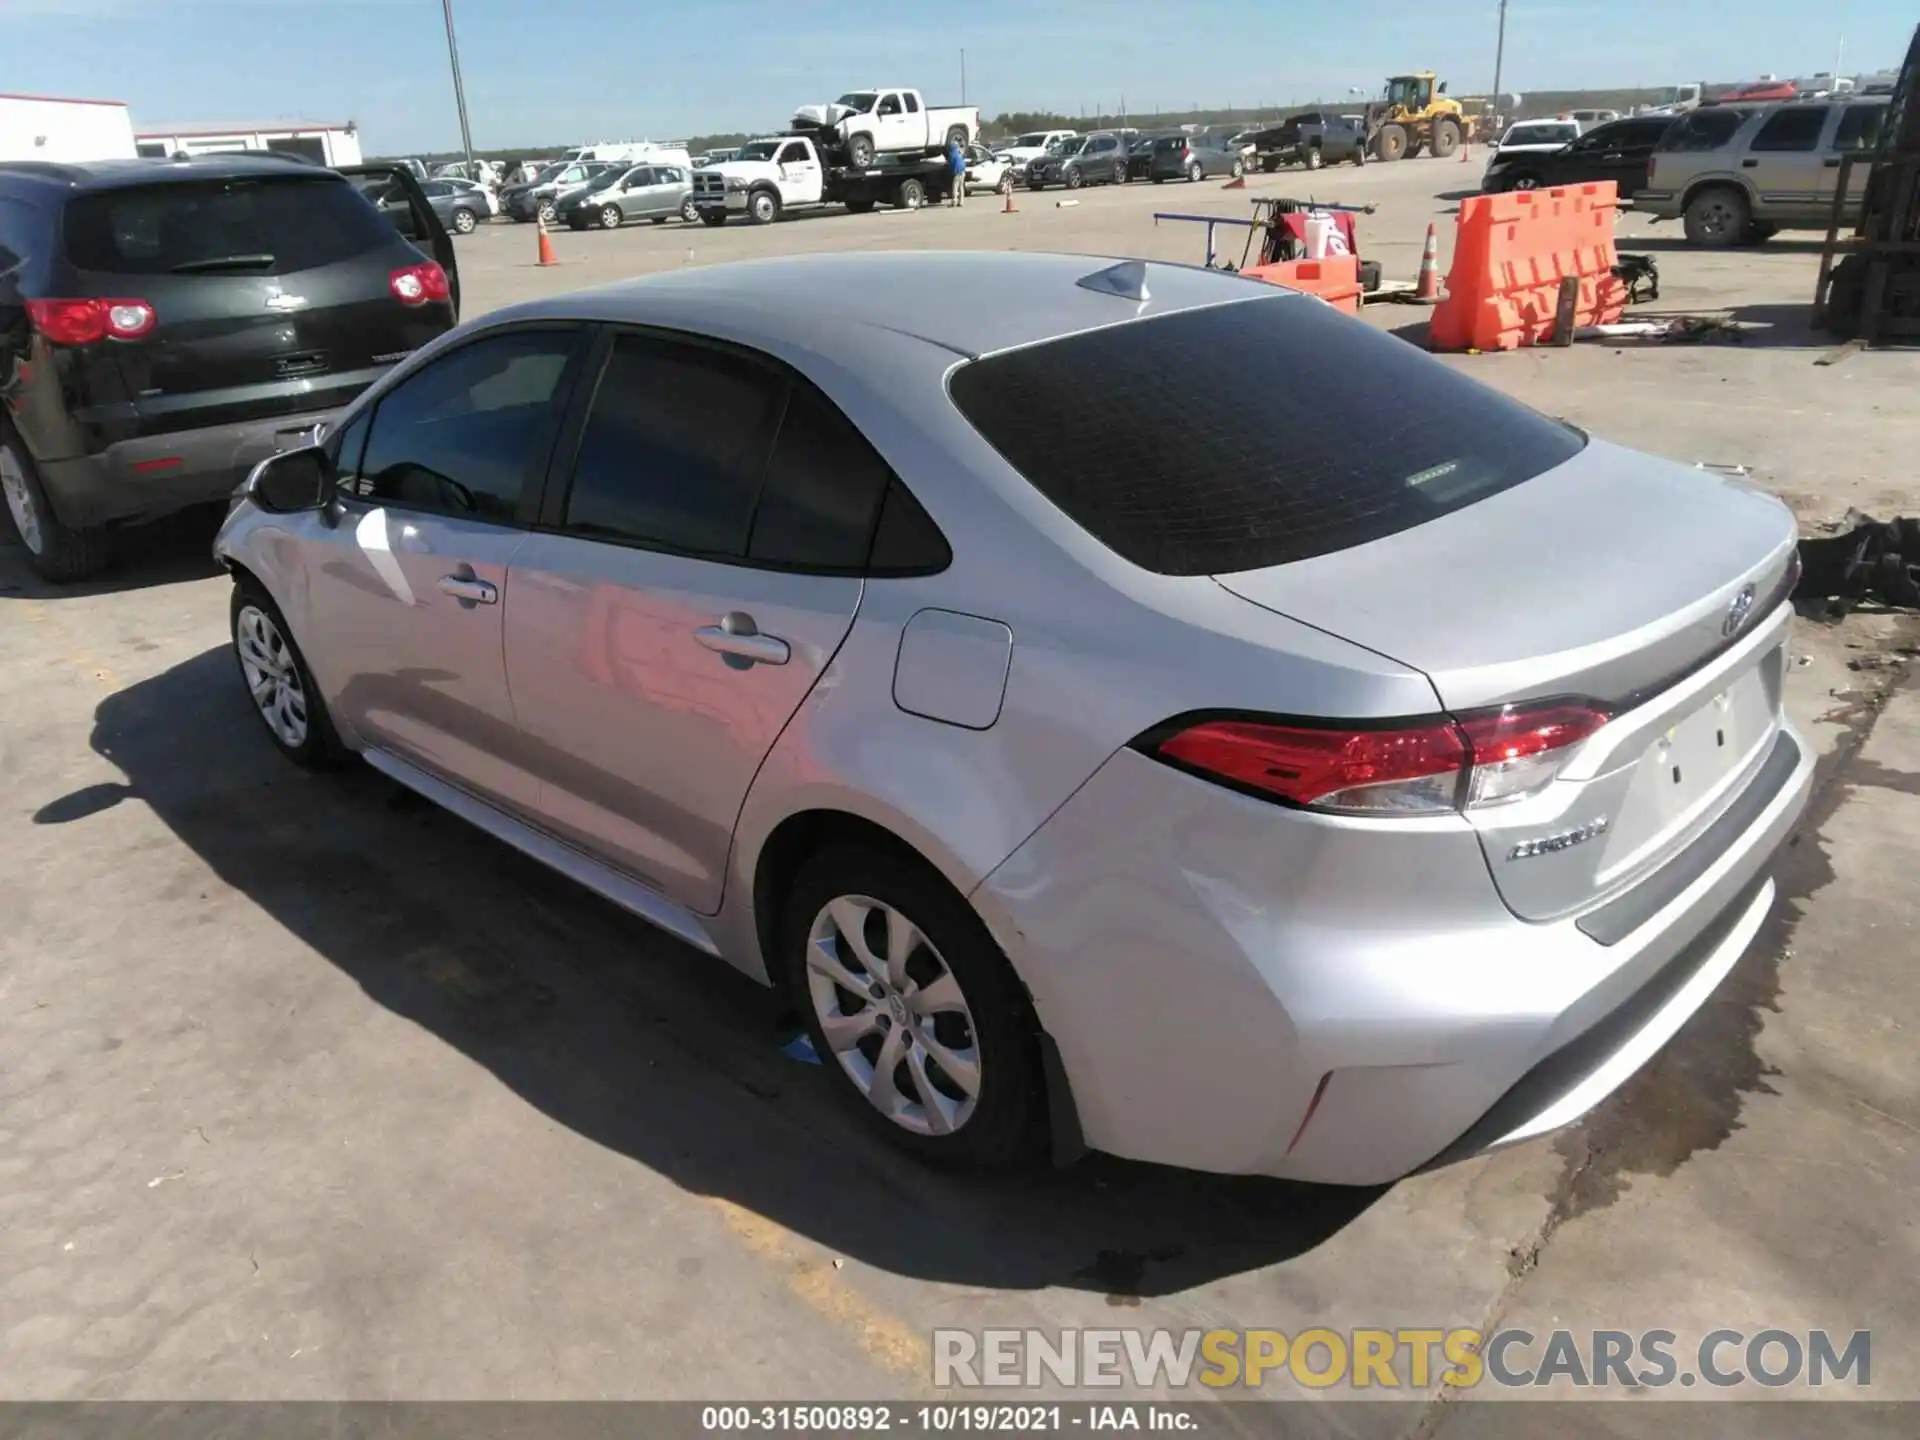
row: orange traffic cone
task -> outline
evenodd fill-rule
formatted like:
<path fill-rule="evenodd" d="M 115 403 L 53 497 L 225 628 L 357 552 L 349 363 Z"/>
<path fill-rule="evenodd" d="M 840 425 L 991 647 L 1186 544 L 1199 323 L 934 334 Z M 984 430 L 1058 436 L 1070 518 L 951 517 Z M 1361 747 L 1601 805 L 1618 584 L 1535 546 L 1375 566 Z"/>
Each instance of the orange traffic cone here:
<path fill-rule="evenodd" d="M 1430 222 L 1427 232 L 1413 299 L 1416 303 L 1438 304 L 1441 298 L 1438 272 L 1437 235 L 1434 224 Z"/>
<path fill-rule="evenodd" d="M 1246 181 L 1244 176 L 1239 176 L 1232 179 L 1221 188 L 1226 189 L 1242 189 L 1246 188 Z"/>
<path fill-rule="evenodd" d="M 1008 214 L 1018 213 L 1015 203 L 1013 186 L 1010 180 L 1003 187 L 1004 202 L 1002 214 Z"/>
<path fill-rule="evenodd" d="M 558 265 L 558 261 L 543 217 L 536 217 L 538 234 L 538 265 L 544 267 Z"/>

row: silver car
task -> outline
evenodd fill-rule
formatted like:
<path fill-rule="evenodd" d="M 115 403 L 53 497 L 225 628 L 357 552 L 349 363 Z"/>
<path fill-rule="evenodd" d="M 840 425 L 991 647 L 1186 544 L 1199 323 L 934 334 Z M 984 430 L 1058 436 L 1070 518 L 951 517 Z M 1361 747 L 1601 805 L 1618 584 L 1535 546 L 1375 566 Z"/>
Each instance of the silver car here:
<path fill-rule="evenodd" d="M 1806 802 L 1812 757 L 1780 710 L 1796 529 L 1779 501 L 1725 479 L 1590 439 L 1307 297 L 1201 269 L 1054 255 L 857 253 L 684 270 L 497 311 L 424 347 L 353 404 L 322 443 L 259 466 L 221 531 L 239 676 L 274 745 L 307 766 L 358 753 L 370 766 L 794 1000 L 829 1079 L 878 1130 L 926 1157 L 995 1165 L 1086 1147 L 1179 1166 L 1368 1184 L 1567 1123 L 1616 1088 L 1701 1006 L 1751 942 L 1773 900 L 1768 864 Z M 1343 416 L 1287 380 L 1302 365 L 1374 376 L 1395 407 Z"/>

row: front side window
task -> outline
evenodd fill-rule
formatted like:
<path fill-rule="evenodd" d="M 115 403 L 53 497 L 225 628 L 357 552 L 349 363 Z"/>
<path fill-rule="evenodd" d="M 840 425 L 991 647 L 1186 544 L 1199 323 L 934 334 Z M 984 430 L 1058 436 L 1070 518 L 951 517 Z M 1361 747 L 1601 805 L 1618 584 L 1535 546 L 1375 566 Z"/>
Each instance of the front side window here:
<path fill-rule="evenodd" d="M 777 163 L 784 164 L 796 164 L 804 162 L 806 158 L 806 152 L 804 147 L 795 141 L 786 145 L 780 152 Z"/>
<path fill-rule="evenodd" d="M 578 342 L 573 330 L 512 331 L 475 340 L 424 366 L 379 400 L 356 476 L 343 490 L 370 502 L 501 524 L 515 523 L 524 489 L 543 466 L 565 403 L 564 379 Z"/>

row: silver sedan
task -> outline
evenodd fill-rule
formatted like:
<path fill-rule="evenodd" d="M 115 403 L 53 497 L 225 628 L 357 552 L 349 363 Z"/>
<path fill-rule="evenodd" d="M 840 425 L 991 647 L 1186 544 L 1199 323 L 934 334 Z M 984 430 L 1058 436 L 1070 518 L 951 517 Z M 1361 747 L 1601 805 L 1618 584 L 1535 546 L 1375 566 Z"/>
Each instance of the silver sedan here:
<path fill-rule="evenodd" d="M 880 1132 L 927 1158 L 997 1166 L 1089 1148 L 1186 1167 L 1368 1184 L 1565 1124 L 1622 1083 L 1704 1002 L 1753 939 L 1773 898 L 1768 864 L 1806 802 L 1812 757 L 1780 711 L 1796 539 L 1789 512 L 1766 494 L 1599 441 L 1520 406 L 1312 298 L 1200 269 L 1050 255 L 860 254 L 686 270 L 488 314 L 413 355 L 342 415 L 320 445 L 261 465 L 221 531 L 241 689 L 290 760 L 319 767 L 350 755 L 793 1000 L 829 1079 Z M 1303 368 L 1367 375 L 1388 408 L 1292 382 Z"/>

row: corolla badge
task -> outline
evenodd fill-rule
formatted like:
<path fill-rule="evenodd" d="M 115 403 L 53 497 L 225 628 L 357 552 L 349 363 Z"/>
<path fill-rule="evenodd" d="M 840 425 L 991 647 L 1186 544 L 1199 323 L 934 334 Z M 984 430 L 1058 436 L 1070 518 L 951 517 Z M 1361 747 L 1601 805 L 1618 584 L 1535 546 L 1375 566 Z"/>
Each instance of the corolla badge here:
<path fill-rule="evenodd" d="M 1723 638 L 1731 638 L 1740 630 L 1746 621 L 1755 601 L 1756 591 L 1754 584 L 1746 584 L 1732 599 L 1722 623 L 1721 631 Z"/>
<path fill-rule="evenodd" d="M 266 308 L 282 313 L 288 313 L 305 307 L 308 303 L 306 297 L 276 292 L 266 297 L 265 302 Z"/>
<path fill-rule="evenodd" d="M 1519 843 L 1509 850 L 1507 860 L 1513 861 L 1561 852 L 1605 834 L 1609 827 L 1609 819 L 1603 816 L 1575 829 Z"/>

